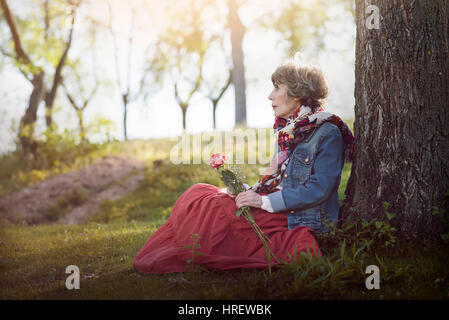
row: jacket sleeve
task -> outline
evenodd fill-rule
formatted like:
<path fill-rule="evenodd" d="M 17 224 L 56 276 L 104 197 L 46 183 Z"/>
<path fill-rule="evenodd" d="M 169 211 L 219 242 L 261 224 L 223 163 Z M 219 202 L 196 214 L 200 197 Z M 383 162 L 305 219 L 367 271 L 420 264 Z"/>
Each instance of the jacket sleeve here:
<path fill-rule="evenodd" d="M 313 166 L 314 171 L 309 178 L 304 184 L 292 184 L 295 186 L 285 186 L 282 190 L 269 194 L 268 196 L 274 212 L 289 210 L 301 210 L 316 206 L 325 200 L 329 195 L 338 181 L 341 174 L 341 170 L 343 165 L 343 153 L 344 147 L 342 137 L 337 127 L 335 130 L 331 130 L 321 138 L 321 143 L 317 149 L 316 156 Z M 295 158 L 291 161 L 297 161 Z"/>

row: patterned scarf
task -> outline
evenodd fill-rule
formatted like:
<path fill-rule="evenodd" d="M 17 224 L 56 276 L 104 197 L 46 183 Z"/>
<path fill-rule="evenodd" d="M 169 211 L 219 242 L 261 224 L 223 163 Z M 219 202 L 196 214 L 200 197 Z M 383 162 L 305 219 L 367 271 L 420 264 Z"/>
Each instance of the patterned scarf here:
<path fill-rule="evenodd" d="M 305 140 L 312 132 L 322 124 L 326 122 L 330 122 L 336 125 L 339 129 L 342 135 L 345 146 L 345 151 L 349 151 L 349 160 L 352 161 L 353 151 L 353 144 L 354 138 L 350 130 L 344 121 L 336 115 L 324 111 L 321 107 L 315 109 L 314 113 L 309 106 L 300 106 L 293 115 L 286 119 L 276 117 L 273 128 L 276 132 L 279 150 L 263 177 L 254 185 L 250 188 L 258 193 L 270 193 L 275 191 L 277 187 L 281 182 L 291 157 L 292 152 L 298 144 Z"/>

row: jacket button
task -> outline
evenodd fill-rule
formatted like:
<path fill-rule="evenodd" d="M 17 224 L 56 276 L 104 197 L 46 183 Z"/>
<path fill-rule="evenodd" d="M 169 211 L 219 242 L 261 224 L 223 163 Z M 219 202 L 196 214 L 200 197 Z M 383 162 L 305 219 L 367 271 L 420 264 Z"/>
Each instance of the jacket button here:
<path fill-rule="evenodd" d="M 291 210 L 290 213 L 293 214 L 294 212 L 294 210 Z"/>
<path fill-rule="evenodd" d="M 305 162 L 308 162 L 309 160 L 309 158 L 307 156 L 305 159 Z"/>
<path fill-rule="evenodd" d="M 284 177 L 287 178 L 288 176 L 289 175 L 285 174 Z"/>

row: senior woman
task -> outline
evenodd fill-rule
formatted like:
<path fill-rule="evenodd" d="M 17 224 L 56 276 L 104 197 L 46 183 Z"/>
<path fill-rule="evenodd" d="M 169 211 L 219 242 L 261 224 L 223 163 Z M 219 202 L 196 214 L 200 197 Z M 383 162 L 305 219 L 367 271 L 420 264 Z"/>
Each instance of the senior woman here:
<path fill-rule="evenodd" d="M 316 256 L 322 256 L 313 234 L 326 231 L 325 223 L 337 222 L 339 207 L 338 190 L 344 159 L 345 148 L 352 150 L 353 137 L 349 129 L 339 117 L 323 111 L 323 104 L 329 93 L 324 76 L 319 69 L 290 62 L 278 67 L 272 75 L 273 90 L 268 97 L 271 101 L 275 117 L 274 128 L 277 139 L 276 153 L 265 175 L 254 186 L 248 186 L 246 191 L 236 196 L 211 184 L 197 183 L 186 190 L 176 202 L 168 219 L 145 243 L 134 260 L 136 270 L 143 273 L 169 273 L 186 271 L 186 267 L 193 261 L 204 268 L 224 270 L 240 268 L 261 268 L 269 266 L 264 246 L 245 219 L 235 216 L 235 210 L 243 206 L 250 206 L 257 224 L 271 240 L 270 246 L 275 255 L 282 260 L 287 260 L 297 252 L 310 250 Z M 202 252 L 196 255 L 193 251 Z"/>
<path fill-rule="evenodd" d="M 272 213 L 288 211 L 287 217 L 289 230 L 299 226 L 307 226 L 313 229 L 318 233 L 326 231 L 325 223 L 337 223 L 339 208 L 338 189 L 345 157 L 345 143 L 352 159 L 353 137 L 348 127 L 339 117 L 323 111 L 322 105 L 329 92 L 322 72 L 318 68 L 300 67 L 293 63 L 289 63 L 278 68 L 272 75 L 273 89 L 268 98 L 271 100 L 276 120 L 273 128 L 277 130 L 279 151 L 276 158 L 277 164 L 276 169 L 268 173 L 254 186 L 236 197 L 237 207 L 248 206 L 260 208 Z M 261 196 L 262 192 L 270 194 Z"/>

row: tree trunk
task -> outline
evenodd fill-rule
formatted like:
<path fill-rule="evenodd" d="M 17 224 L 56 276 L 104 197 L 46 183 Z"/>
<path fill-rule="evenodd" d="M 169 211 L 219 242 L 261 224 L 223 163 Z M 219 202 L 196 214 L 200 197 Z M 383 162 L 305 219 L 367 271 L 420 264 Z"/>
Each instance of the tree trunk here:
<path fill-rule="evenodd" d="M 213 104 L 213 128 L 215 131 L 216 127 L 216 110 L 218 102 L 219 101 L 214 101 Z"/>
<path fill-rule="evenodd" d="M 181 108 L 182 110 L 182 119 L 183 131 L 187 130 L 186 129 L 186 116 L 187 108 Z"/>
<path fill-rule="evenodd" d="M 228 0 L 228 21 L 230 30 L 232 50 L 232 59 L 233 63 L 232 76 L 232 80 L 235 92 L 235 124 L 242 124 L 246 125 L 246 85 L 244 69 L 244 59 L 242 47 L 242 44 L 245 32 L 245 28 L 238 15 L 238 8 L 235 0 Z"/>
<path fill-rule="evenodd" d="M 20 121 L 19 130 L 19 139 L 21 144 L 22 152 L 26 157 L 31 153 L 35 154 L 36 148 L 36 143 L 34 140 L 34 129 L 37 118 L 37 111 L 40 104 L 44 97 L 45 91 L 44 72 L 40 72 L 33 77 L 32 81 L 33 89 L 29 99 L 29 103 L 25 113 L 22 117 Z"/>
<path fill-rule="evenodd" d="M 424 1 L 391 0 L 380 0 L 369 3 L 378 6 L 380 16 L 378 29 L 368 29 L 366 21 L 370 14 L 366 13 L 367 1 L 356 0 L 356 22 L 357 26 L 355 82 L 355 115 L 354 130 L 355 140 L 354 161 L 346 192 L 346 199 L 342 208 L 342 219 L 348 216 L 350 207 L 366 219 L 385 217 L 383 202 L 389 202 L 388 212 L 397 214 L 392 222 L 405 238 L 432 241 L 439 239 L 444 226 L 440 217 L 431 212 L 442 209 L 448 213 L 448 197 L 443 195 L 449 188 L 449 145 L 448 72 L 449 68 L 448 33 L 449 0 Z"/>
<path fill-rule="evenodd" d="M 128 140 L 127 129 L 127 116 L 128 112 L 127 109 L 127 105 L 124 105 L 124 116 L 123 120 L 124 130 L 124 140 L 126 141 Z"/>
<path fill-rule="evenodd" d="M 78 117 L 79 126 L 80 130 L 80 135 L 81 143 L 85 143 L 86 141 L 85 129 L 84 124 L 84 115 L 83 113 L 84 109 L 79 109 L 81 110 L 76 110 Z"/>
<path fill-rule="evenodd" d="M 126 94 L 122 94 L 122 101 L 124 109 L 123 125 L 124 129 L 124 140 L 126 141 L 128 140 L 127 129 L 127 120 L 128 108 L 127 110 L 128 104 L 128 95 Z"/>

